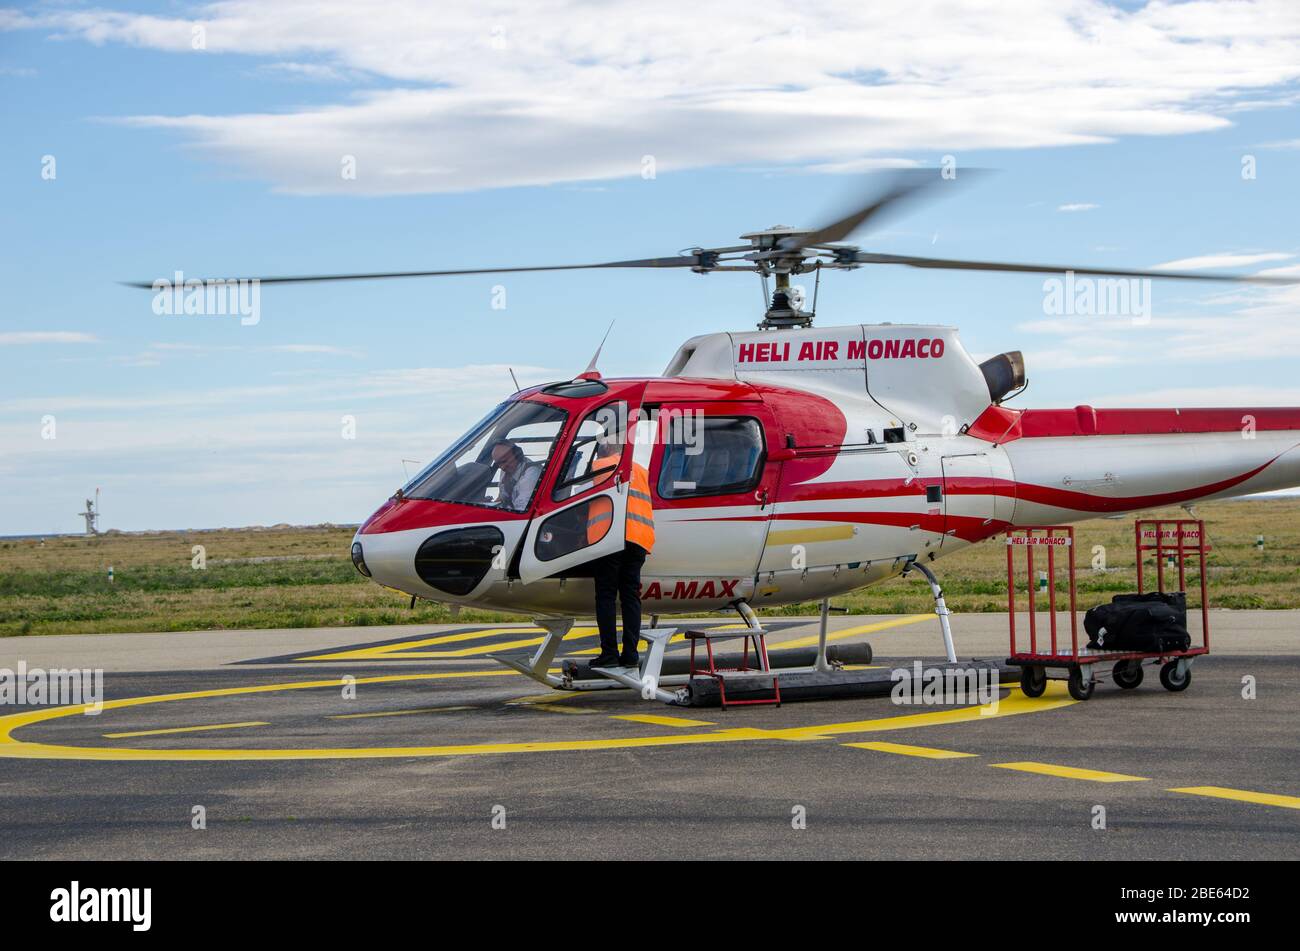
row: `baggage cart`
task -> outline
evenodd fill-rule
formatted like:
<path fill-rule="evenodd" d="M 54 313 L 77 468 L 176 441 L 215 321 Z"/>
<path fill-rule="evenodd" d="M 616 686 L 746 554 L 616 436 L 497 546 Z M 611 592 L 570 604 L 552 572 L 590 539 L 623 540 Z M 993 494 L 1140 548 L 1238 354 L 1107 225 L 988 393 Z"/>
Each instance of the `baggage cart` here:
<path fill-rule="evenodd" d="M 1079 642 L 1076 585 L 1075 538 L 1072 526 L 1035 526 L 1009 529 L 1006 534 L 1010 652 L 1007 664 L 1021 668 L 1021 688 L 1028 697 L 1042 696 L 1048 679 L 1066 679 L 1070 696 L 1079 701 L 1089 699 L 1097 682 L 1108 677 L 1121 688 L 1134 689 L 1143 681 L 1143 665 L 1160 665 L 1160 683 L 1169 691 L 1182 691 L 1190 685 L 1193 658 L 1209 653 L 1209 623 L 1206 584 L 1206 555 L 1209 550 L 1203 519 L 1141 519 L 1134 522 L 1138 593 L 1144 593 L 1144 554 L 1155 552 L 1158 592 L 1166 593 L 1166 559 L 1176 559 L 1179 591 L 1186 592 L 1186 559 L 1195 556 L 1199 562 L 1201 642 L 1186 649 L 1145 652 L 1092 648 Z M 1016 597 L 1017 553 L 1024 551 L 1024 576 L 1027 580 L 1028 644 L 1017 641 Z M 1039 630 L 1035 567 L 1037 551 L 1045 570 L 1048 628 L 1046 640 Z M 1069 641 L 1059 629 L 1057 605 L 1057 570 L 1068 572 Z"/>

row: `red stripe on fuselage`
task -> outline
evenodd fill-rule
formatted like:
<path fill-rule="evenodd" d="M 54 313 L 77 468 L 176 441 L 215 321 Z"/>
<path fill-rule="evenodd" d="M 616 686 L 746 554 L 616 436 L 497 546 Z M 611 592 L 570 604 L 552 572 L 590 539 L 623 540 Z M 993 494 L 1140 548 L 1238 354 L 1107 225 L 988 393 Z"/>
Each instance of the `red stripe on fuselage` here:
<path fill-rule="evenodd" d="M 966 432 L 970 436 L 987 441 L 1002 444 L 1022 438 L 1050 438 L 1076 436 L 1152 435 L 1240 432 L 1252 427 L 1256 431 L 1277 431 L 1300 430 L 1300 407 L 1238 408 L 1195 408 L 1191 409 L 1153 408 L 1098 409 L 1085 405 L 1067 409 L 1030 409 L 1018 411 L 995 405 L 987 408 Z"/>

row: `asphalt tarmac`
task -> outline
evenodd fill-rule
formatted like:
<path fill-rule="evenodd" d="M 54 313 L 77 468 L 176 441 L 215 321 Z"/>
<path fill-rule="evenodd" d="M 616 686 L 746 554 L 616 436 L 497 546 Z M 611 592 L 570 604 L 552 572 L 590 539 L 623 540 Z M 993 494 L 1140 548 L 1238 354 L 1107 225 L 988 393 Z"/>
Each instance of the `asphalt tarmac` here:
<path fill-rule="evenodd" d="M 995 704 L 896 704 L 888 696 L 728 709 L 667 706 L 624 690 L 556 692 L 493 663 L 487 652 L 532 649 L 541 633 L 523 624 L 0 639 L 0 667 L 103 669 L 105 709 L 86 716 L 81 707 L 8 703 L 0 712 L 0 858 L 881 858 L 1300 859 L 1300 615 L 1294 612 L 1214 612 L 1214 653 L 1196 661 L 1189 690 L 1164 691 L 1152 666 L 1136 691 L 1101 682 L 1090 701 L 1074 702 L 1057 682 L 1038 700 L 1004 684 Z M 872 642 L 880 675 L 940 653 L 937 623 L 926 617 L 833 618 L 835 642 Z M 1005 616 L 953 617 L 959 656 L 1006 657 Z M 772 649 L 816 644 L 815 619 L 772 622 Z M 592 652 L 594 634 L 579 628 L 561 653 Z"/>

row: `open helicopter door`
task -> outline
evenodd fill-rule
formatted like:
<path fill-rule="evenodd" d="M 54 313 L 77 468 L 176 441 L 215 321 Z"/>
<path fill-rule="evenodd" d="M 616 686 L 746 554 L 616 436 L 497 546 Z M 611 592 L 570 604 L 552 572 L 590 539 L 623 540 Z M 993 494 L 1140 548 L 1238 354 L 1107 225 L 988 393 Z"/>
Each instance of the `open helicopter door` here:
<path fill-rule="evenodd" d="M 525 536 L 519 564 L 521 582 L 528 584 L 622 550 L 624 546 L 627 506 L 633 460 L 644 466 L 648 466 L 654 442 L 655 425 L 654 421 L 637 419 L 630 439 L 623 447 L 612 477 L 602 474 L 569 482 L 574 502 L 535 516 Z M 575 436 L 575 445 L 582 435 L 580 430 Z"/>

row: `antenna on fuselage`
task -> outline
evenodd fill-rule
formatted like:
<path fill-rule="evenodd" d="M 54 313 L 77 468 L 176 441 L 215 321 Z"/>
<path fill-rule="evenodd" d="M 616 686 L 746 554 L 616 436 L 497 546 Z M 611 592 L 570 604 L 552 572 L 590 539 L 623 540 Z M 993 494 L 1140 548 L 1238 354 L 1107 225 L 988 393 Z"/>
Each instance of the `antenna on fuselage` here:
<path fill-rule="evenodd" d="M 610 325 L 597 348 L 587 367 L 580 376 L 585 376 L 589 374 L 594 374 L 598 377 L 597 363 L 602 351 L 604 343 L 606 342 L 615 322 L 611 321 Z"/>
<path fill-rule="evenodd" d="M 512 368 L 508 367 L 509 372 L 515 387 L 515 392 L 519 392 L 521 388 L 518 383 L 517 379 L 514 373 Z"/>

